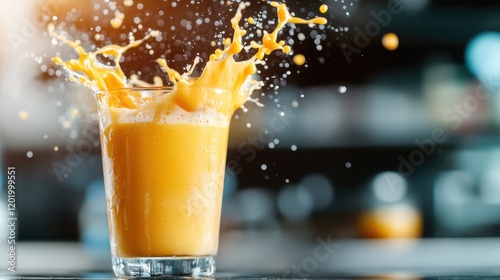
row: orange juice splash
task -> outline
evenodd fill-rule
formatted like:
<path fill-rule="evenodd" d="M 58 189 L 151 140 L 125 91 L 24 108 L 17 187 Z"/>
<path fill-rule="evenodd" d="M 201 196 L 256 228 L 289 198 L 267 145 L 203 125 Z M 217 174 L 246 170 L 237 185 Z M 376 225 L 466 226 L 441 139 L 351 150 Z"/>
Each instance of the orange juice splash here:
<path fill-rule="evenodd" d="M 326 24 L 327 20 L 321 16 L 311 19 L 304 19 L 292 16 L 285 4 L 273 1 L 269 4 L 277 10 L 278 23 L 272 32 L 263 31 L 262 42 L 252 41 L 245 45 L 244 38 L 247 32 L 240 27 L 242 12 L 245 7 L 245 3 L 240 3 L 235 16 L 231 19 L 231 24 L 234 31 L 233 38 L 225 38 L 223 49 L 217 49 L 210 57 L 200 77 L 192 77 L 192 71 L 198 62 L 196 60 L 190 71 L 182 74 L 169 67 L 165 59 L 157 59 L 158 63 L 167 74 L 170 81 L 174 87 L 170 101 L 176 104 L 188 112 L 196 111 L 206 106 L 215 107 L 220 113 L 233 112 L 244 105 L 250 98 L 253 91 L 262 87 L 262 81 L 251 80 L 251 76 L 257 72 L 256 65 L 263 64 L 263 58 L 277 49 L 289 54 L 292 48 L 283 41 L 278 39 L 279 33 L 287 23 L 302 24 Z M 135 41 L 124 47 L 116 45 L 110 45 L 93 52 L 85 52 L 78 42 L 71 41 L 56 33 L 54 25 L 49 25 L 49 31 L 51 35 L 66 43 L 75 50 L 79 58 L 65 61 L 57 56 L 52 60 L 70 72 L 70 79 L 85 85 L 95 90 L 109 90 L 132 87 L 134 85 L 148 85 L 136 79 L 128 79 L 121 69 L 119 62 L 125 52 L 131 48 L 136 47 L 152 36 L 158 36 L 159 31 L 152 31 L 141 40 Z M 192 89 L 204 87 L 217 88 L 230 94 L 223 97 L 219 94 L 201 95 L 192 94 Z M 138 104 L 133 100 L 125 96 L 117 96 L 120 102 L 113 105 L 124 108 L 137 108 Z M 236 61 L 234 56 L 244 51 L 248 52 L 253 49 L 255 53 L 249 60 Z M 99 55 L 113 57 L 114 66 L 103 65 L 98 59 Z M 154 85 L 162 85 L 157 81 Z"/>

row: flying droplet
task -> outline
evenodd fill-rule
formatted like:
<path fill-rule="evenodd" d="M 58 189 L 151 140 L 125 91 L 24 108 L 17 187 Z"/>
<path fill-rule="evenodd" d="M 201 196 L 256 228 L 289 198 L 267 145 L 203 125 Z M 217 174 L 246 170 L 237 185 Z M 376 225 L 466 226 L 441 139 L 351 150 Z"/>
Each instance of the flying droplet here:
<path fill-rule="evenodd" d="M 306 60 L 305 56 L 301 54 L 298 54 L 293 57 L 293 61 L 296 65 L 301 66 L 306 62 Z"/>
<path fill-rule="evenodd" d="M 319 11 L 324 14 L 325 13 L 328 11 L 328 6 L 325 4 L 324 4 L 320 6 Z"/>
<path fill-rule="evenodd" d="M 392 51 L 396 50 L 398 48 L 399 44 L 399 39 L 397 35 L 393 33 L 387 33 L 383 36 L 382 40 L 382 44 L 387 50 Z"/>
<path fill-rule="evenodd" d="M 19 114 L 19 118 L 23 121 L 27 120 L 29 118 L 29 114 L 25 111 L 19 111 L 18 116 Z"/>

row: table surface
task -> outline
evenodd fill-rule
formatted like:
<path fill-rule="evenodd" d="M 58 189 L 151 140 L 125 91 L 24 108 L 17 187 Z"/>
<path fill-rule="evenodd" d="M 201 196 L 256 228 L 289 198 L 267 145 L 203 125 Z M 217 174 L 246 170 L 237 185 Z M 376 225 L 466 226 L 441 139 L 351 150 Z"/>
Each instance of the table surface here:
<path fill-rule="evenodd" d="M 308 244 L 284 237 L 275 238 L 271 235 L 254 235 L 237 235 L 233 242 L 226 241 L 219 250 L 216 279 L 451 279 L 496 279 L 500 280 L 500 238 L 405 240 L 336 240 L 327 259 L 314 261 L 316 268 L 307 275 L 306 268 L 310 264 L 319 243 L 315 242 Z M 114 279 L 111 270 L 110 257 L 105 253 L 95 253 L 78 243 L 27 243 L 19 243 L 17 250 L 18 263 L 16 273 L 10 273 L 6 270 L 5 261 L 0 262 L 0 279 Z"/>
<path fill-rule="evenodd" d="M 487 280 L 500 279 L 500 274 L 491 274 L 488 272 L 483 273 L 457 274 L 451 272 L 438 275 L 422 275 L 411 273 L 398 272 L 398 273 L 375 274 L 337 275 L 321 275 L 311 276 L 303 278 L 299 277 L 284 278 L 279 275 L 240 274 L 234 273 L 217 273 L 215 277 L 210 279 L 272 279 L 328 279 L 337 280 L 351 279 L 355 280 L 376 279 L 390 279 L 413 280 L 421 279 L 424 280 L 465 280 L 469 279 L 480 280 Z M 33 280 L 40 279 L 110 279 L 116 279 L 111 273 L 83 273 L 82 274 L 68 275 L 33 275 L 11 274 L 5 274 L 0 276 L 0 279 L 10 279 L 14 280 L 19 279 L 29 279 Z M 170 279 L 190 279 L 188 278 L 167 278 Z"/>

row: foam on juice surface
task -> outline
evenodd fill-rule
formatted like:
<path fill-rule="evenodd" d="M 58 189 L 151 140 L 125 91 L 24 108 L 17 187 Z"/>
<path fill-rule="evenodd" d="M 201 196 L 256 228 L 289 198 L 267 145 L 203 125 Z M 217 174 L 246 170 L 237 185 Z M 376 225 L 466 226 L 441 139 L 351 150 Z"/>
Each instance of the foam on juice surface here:
<path fill-rule="evenodd" d="M 191 124 L 221 126 L 227 127 L 229 124 L 229 116 L 215 107 L 217 106 L 206 106 L 198 110 L 189 112 L 180 107 L 175 103 L 171 101 L 173 89 L 149 87 L 149 88 L 119 89 L 120 93 L 130 96 L 138 95 L 136 98 L 142 102 L 136 101 L 137 108 L 113 107 L 112 104 L 115 104 L 115 90 L 110 91 L 111 94 L 105 93 L 97 93 L 97 97 L 102 110 L 109 112 L 108 114 L 101 114 L 101 118 L 105 118 L 110 115 L 112 119 L 103 119 L 103 126 L 106 127 L 112 122 L 127 123 L 137 123 L 154 122 L 164 124 Z M 207 95 L 214 94 L 227 96 L 227 94 L 216 89 L 193 89 L 198 95 Z M 142 93 L 150 93 L 153 92 L 152 96 Z"/>
<path fill-rule="evenodd" d="M 178 106 L 168 111 L 156 116 L 149 110 L 138 110 L 141 112 L 137 114 L 137 110 L 133 110 L 120 108 L 115 109 L 117 114 L 117 121 L 121 123 L 132 123 L 149 122 L 154 121 L 163 124 L 194 124 L 203 125 L 226 126 L 230 123 L 226 115 L 222 114 L 213 108 L 204 108 L 194 112 L 187 112 Z"/>

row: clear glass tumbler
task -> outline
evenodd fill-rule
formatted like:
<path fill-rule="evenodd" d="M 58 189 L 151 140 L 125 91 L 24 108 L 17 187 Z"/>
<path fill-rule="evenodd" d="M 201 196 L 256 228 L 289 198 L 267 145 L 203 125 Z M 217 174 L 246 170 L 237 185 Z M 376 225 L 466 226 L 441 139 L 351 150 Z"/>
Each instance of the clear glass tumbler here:
<path fill-rule="evenodd" d="M 135 88 L 98 92 L 96 96 L 99 110 L 101 141 L 113 268 L 115 275 L 123 278 L 171 276 L 208 277 L 214 275 L 219 233 L 221 207 L 230 115 L 208 105 L 193 111 L 186 111 L 176 104 L 172 88 Z M 221 94 L 221 90 L 208 88 L 193 89 L 192 94 L 199 96 L 215 96 Z"/>

